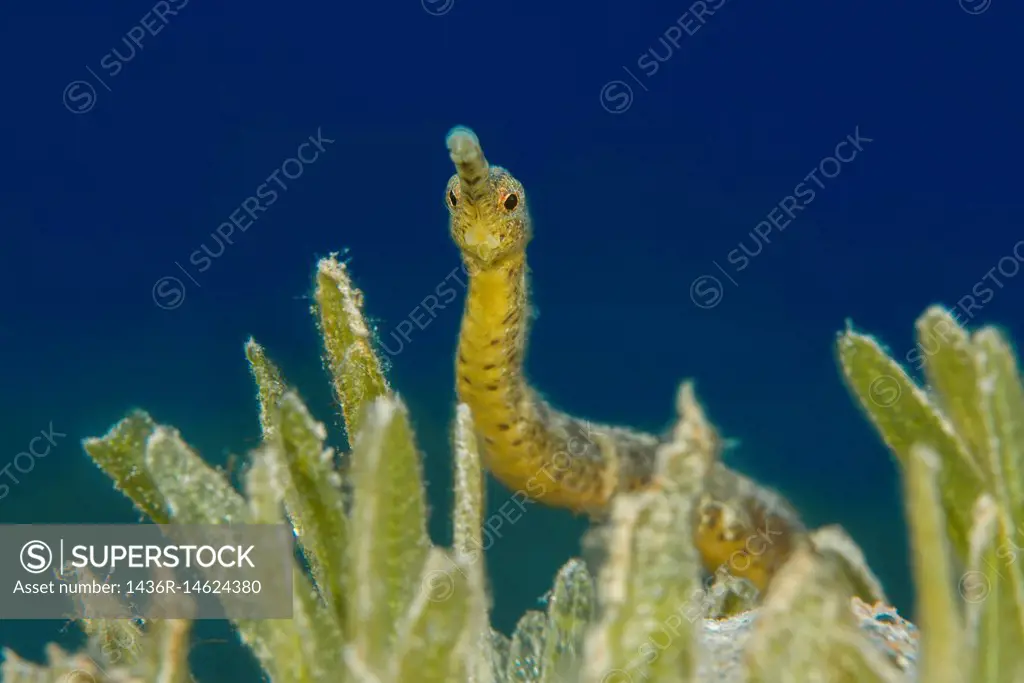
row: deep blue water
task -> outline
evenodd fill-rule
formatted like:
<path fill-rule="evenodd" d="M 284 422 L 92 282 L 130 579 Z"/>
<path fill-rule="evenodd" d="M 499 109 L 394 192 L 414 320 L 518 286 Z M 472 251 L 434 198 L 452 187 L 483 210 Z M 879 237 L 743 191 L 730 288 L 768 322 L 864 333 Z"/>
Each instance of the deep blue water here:
<path fill-rule="evenodd" d="M 259 430 L 242 343 L 252 333 L 303 391 L 317 416 L 337 428 L 309 305 L 315 259 L 345 248 L 383 340 L 395 349 L 392 333 L 459 263 L 447 234 L 443 192 L 451 170 L 443 138 L 455 123 L 475 128 L 491 162 L 509 168 L 526 186 L 536 227 L 530 252 L 537 317 L 527 363 L 531 377 L 556 405 L 594 419 L 659 431 L 669 423 L 677 382 L 694 377 L 712 419 L 739 444 L 729 461 L 788 495 L 812 524 L 842 523 L 858 541 L 902 612 L 913 612 L 897 473 L 890 457 L 840 384 L 831 343 L 847 321 L 879 335 L 900 357 L 912 349 L 912 321 L 931 302 L 953 306 L 973 292 L 976 306 L 961 316 L 1023 334 L 1022 219 L 1019 7 L 1009 0 L 775 2 L 497 3 L 457 0 L 309 4 L 134 0 L 119 3 L 19 2 L 2 10 L 3 148 L 0 350 L 3 359 L 2 466 L 48 425 L 68 435 L 0 498 L 0 523 L 129 522 L 137 515 L 83 454 L 80 439 L 103 433 L 132 406 L 144 407 L 218 463 L 257 444 Z M 462 301 L 460 297 L 409 338 L 390 360 L 390 378 L 410 405 L 427 465 L 436 542 L 447 543 L 451 472 L 447 442 L 453 406 L 452 361 Z M 507 632 L 524 609 L 536 607 L 558 566 L 575 553 L 586 522 L 563 511 L 532 508 L 521 520 L 500 530 L 488 549 L 497 625 Z M 221 624 L 203 624 L 193 658 L 203 680 L 244 680 L 232 634 Z M 73 640 L 57 622 L 0 622 L 0 642 L 34 658 L 48 639 Z M 211 234 L 234 214 L 240 225 L 221 254 L 204 262 L 202 246 L 219 253 Z M 285 163 L 310 136 L 324 139 L 314 162 Z M 249 222 L 242 202 L 259 192 L 268 205 Z M 495 505 L 508 495 L 494 485 Z"/>

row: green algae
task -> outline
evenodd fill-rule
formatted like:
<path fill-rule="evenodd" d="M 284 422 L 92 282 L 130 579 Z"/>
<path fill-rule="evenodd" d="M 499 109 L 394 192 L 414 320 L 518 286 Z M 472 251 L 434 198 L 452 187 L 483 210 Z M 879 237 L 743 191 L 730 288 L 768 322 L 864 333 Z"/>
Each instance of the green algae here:
<path fill-rule="evenodd" d="M 1021 462 L 1024 457 L 1024 390 L 1011 346 L 1001 331 L 988 326 L 970 334 L 947 311 L 933 305 L 917 321 L 918 346 L 928 387 L 917 386 L 873 338 L 848 330 L 838 340 L 839 361 L 852 392 L 895 455 L 903 474 L 911 531 L 913 563 L 922 616 L 922 674 L 935 677 L 926 680 L 1016 683 L 1024 678 L 1024 568 L 1014 561 L 1015 537 L 1021 527 Z M 949 597 L 951 579 L 959 573 L 956 584 L 960 600 Z M 885 384 L 887 399 L 880 400 L 879 386 Z"/>

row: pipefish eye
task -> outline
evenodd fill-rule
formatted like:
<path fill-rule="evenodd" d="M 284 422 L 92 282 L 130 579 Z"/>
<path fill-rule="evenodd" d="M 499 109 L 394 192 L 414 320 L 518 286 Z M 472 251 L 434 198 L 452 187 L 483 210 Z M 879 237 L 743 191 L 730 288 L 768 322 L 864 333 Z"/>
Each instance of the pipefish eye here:
<path fill-rule="evenodd" d="M 504 199 L 503 204 L 504 208 L 508 211 L 512 211 L 518 206 L 519 202 L 519 198 L 517 193 L 512 192 Z"/>

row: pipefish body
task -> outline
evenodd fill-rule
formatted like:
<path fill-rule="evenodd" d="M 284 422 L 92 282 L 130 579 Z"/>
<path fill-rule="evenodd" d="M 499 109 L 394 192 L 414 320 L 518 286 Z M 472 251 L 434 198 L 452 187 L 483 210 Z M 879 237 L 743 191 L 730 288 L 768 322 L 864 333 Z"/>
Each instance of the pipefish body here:
<path fill-rule="evenodd" d="M 525 187 L 504 168 L 488 164 L 478 139 L 470 129 L 461 126 L 451 129 L 446 141 L 455 170 L 446 187 L 445 200 L 450 216 L 450 232 L 469 276 L 456 360 L 457 399 L 470 407 L 486 466 L 502 484 L 545 504 L 601 517 L 616 493 L 641 490 L 653 485 L 656 450 L 662 441 L 659 437 L 620 427 L 594 424 L 553 408 L 529 383 L 523 374 L 530 308 L 526 249 L 533 235 Z M 777 494 L 717 461 L 705 481 L 705 492 L 695 511 L 693 541 L 709 574 L 728 564 L 729 573 L 747 579 L 763 592 L 775 572 L 808 533 L 793 508 Z"/>

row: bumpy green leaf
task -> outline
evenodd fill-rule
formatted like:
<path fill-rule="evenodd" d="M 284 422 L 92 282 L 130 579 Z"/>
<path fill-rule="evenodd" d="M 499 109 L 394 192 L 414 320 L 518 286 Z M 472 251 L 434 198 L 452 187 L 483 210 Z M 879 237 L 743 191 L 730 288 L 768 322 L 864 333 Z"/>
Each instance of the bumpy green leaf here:
<path fill-rule="evenodd" d="M 555 683 L 575 679 L 582 665 L 582 654 L 586 632 L 595 613 L 596 597 L 593 579 L 582 560 L 574 559 L 566 563 L 558 572 L 548 605 L 548 623 L 542 667 L 542 680 L 546 683 Z"/>
<path fill-rule="evenodd" d="M 1007 342 L 994 328 L 984 328 L 970 337 L 948 313 L 933 306 L 917 322 L 918 346 L 908 356 L 920 360 L 934 394 L 927 398 L 871 340 L 849 332 L 840 339 L 840 356 L 848 381 L 904 467 L 923 628 L 922 677 L 928 680 L 980 683 L 1024 680 L 1024 567 L 1016 562 L 1024 509 L 1024 481 L 1022 475 L 1024 452 L 1024 395 L 1016 360 Z M 967 637 L 949 595 L 952 572 L 941 531 L 943 522 L 959 559 L 967 561 L 968 571 L 959 578 L 958 589 L 967 607 Z M 940 496 L 945 514 L 932 509 Z M 965 676 L 962 666 L 971 667 Z"/>
<path fill-rule="evenodd" d="M 985 449 L 993 470 L 999 473 L 994 487 L 998 492 L 1005 510 L 1016 519 L 1024 522 L 1024 392 L 1016 359 L 1006 339 L 995 329 L 987 328 L 978 331 L 972 338 L 979 379 L 979 402 L 985 418 L 982 422 Z M 1017 542 L 1024 542 L 1024 535 L 1020 535 Z"/>
<path fill-rule="evenodd" d="M 811 541 L 817 552 L 836 562 L 853 588 L 854 594 L 868 604 L 882 603 L 891 604 L 883 589 L 881 582 L 871 569 L 861 549 L 851 537 L 840 527 L 835 524 L 815 530 L 811 535 Z"/>
<path fill-rule="evenodd" d="M 426 530 L 426 512 L 425 493 L 420 461 L 404 405 L 396 398 L 378 398 L 370 406 L 363 429 L 357 434 L 352 455 L 351 477 L 354 489 L 348 564 L 350 574 L 347 583 L 353 590 L 350 618 L 357 658 L 373 671 L 385 671 L 388 653 L 394 642 L 396 625 L 420 589 L 419 578 L 430 545 Z"/>
<path fill-rule="evenodd" d="M 506 683 L 511 680 L 508 677 L 508 672 L 511 647 L 511 641 L 508 637 L 492 628 L 489 631 L 490 641 L 490 657 L 492 680 L 496 683 Z"/>
<path fill-rule="evenodd" d="M 395 652 L 395 660 L 391 668 L 396 682 L 415 681 L 419 683 L 447 683 L 467 680 L 479 641 L 478 637 L 485 625 L 473 603 L 480 591 L 469 584 L 483 580 L 478 567 L 458 558 L 453 562 L 439 549 L 432 547 L 420 579 L 421 589 L 417 593 L 399 631 Z"/>
<path fill-rule="evenodd" d="M 692 544 L 680 541 L 680 533 L 692 527 L 692 501 L 686 496 L 654 492 L 619 497 L 614 504 L 610 529 L 606 530 L 607 560 L 598 577 L 598 594 L 604 609 L 603 619 L 588 635 L 585 650 L 584 680 L 593 683 L 609 680 L 641 680 L 670 674 L 686 680 L 695 668 L 693 621 L 690 616 L 694 600 L 701 594 L 699 578 L 699 559 Z"/>
<path fill-rule="evenodd" d="M 315 421 L 297 395 L 288 392 L 280 401 L 277 420 L 280 430 L 281 446 L 278 452 L 285 457 L 281 473 L 288 484 L 284 492 L 285 502 L 317 585 L 342 629 L 346 628 L 346 565 L 349 531 L 340 476 L 334 468 L 333 450 L 323 448 L 326 432 L 322 424 Z"/>
<path fill-rule="evenodd" d="M 279 446 L 267 452 L 271 457 L 282 456 L 273 468 L 283 483 L 283 495 L 289 518 L 302 547 L 320 593 L 331 608 L 339 628 L 345 632 L 346 617 L 344 580 L 348 524 L 340 476 L 333 464 L 333 451 L 323 449 L 326 432 L 323 425 L 313 419 L 297 394 L 289 391 L 278 369 L 254 340 L 250 339 L 246 345 L 246 354 L 258 388 L 260 412 L 264 441 Z"/>
<path fill-rule="evenodd" d="M 919 670 L 920 680 L 932 683 L 959 683 L 963 681 L 966 645 L 962 615 L 952 592 L 955 581 L 945 529 L 940 497 L 937 486 L 939 459 L 932 449 L 916 445 L 912 450 L 903 476 L 907 514 L 911 531 L 912 559 L 916 590 L 918 597 L 918 624 L 923 632 Z"/>
<path fill-rule="evenodd" d="M 677 418 L 669 441 L 658 450 L 655 475 L 659 488 L 691 498 L 695 497 L 705 474 L 719 458 L 721 447 L 720 439 L 697 399 L 693 383 L 688 381 L 680 384 L 676 396 L 676 408 Z"/>
<path fill-rule="evenodd" d="M 650 678 L 690 680 L 697 668 L 694 623 L 704 595 L 700 585 L 701 563 L 691 538 L 695 500 L 703 488 L 708 469 L 717 463 L 719 441 L 697 400 L 691 383 L 684 382 L 677 393 L 677 421 L 670 440 L 659 447 L 656 456 L 656 490 L 634 495 L 620 495 L 613 501 L 611 524 L 602 532 L 605 561 L 598 578 L 598 595 L 605 609 L 601 620 L 588 634 L 585 647 L 586 659 L 582 679 L 588 683 L 603 683 Z"/>
<path fill-rule="evenodd" d="M 243 497 L 232 487 L 223 474 L 212 467 L 183 442 L 177 430 L 159 425 L 146 442 L 145 462 L 160 492 L 167 501 L 173 522 L 183 524 L 245 523 L 248 517 L 247 505 Z"/>
<path fill-rule="evenodd" d="M 1007 550 L 999 545 L 1000 511 L 994 499 L 986 494 L 979 499 L 973 511 L 975 524 L 972 532 L 968 570 L 960 579 L 958 587 L 967 607 L 968 637 L 971 655 L 970 683 L 998 683 L 1021 680 L 1024 673 L 1024 643 L 1018 621 L 1019 606 L 1007 578 L 1008 562 L 1002 551 Z"/>
<path fill-rule="evenodd" d="M 466 404 L 459 404 L 457 408 L 453 442 L 455 473 L 453 521 L 453 544 L 455 557 L 480 575 L 480 580 L 470 583 L 472 593 L 469 607 L 477 612 L 474 616 L 480 624 L 490 625 L 489 598 L 484 587 L 485 566 L 483 548 L 482 528 L 484 517 L 484 476 L 470 409 Z M 479 628 L 476 634 L 476 647 L 470 662 L 469 683 L 489 683 L 494 681 L 492 644 L 490 628 Z"/>
<path fill-rule="evenodd" d="M 312 638 L 304 638 L 296 619 L 280 622 L 276 621 L 243 620 L 237 625 L 242 639 L 253 651 L 257 658 L 274 677 L 285 676 L 287 681 L 304 682 L 314 680 L 312 668 L 314 654 Z M 267 447 L 254 453 L 254 461 L 246 476 L 246 488 L 249 499 L 244 513 L 247 523 L 276 523 L 280 522 L 281 493 L 273 475 L 273 456 Z M 301 583 L 304 578 L 296 570 L 292 582 Z M 273 590 L 288 590 L 287 586 L 275 586 Z M 293 617 L 296 605 L 293 600 Z"/>
<path fill-rule="evenodd" d="M 983 329 L 973 336 L 974 359 L 977 370 L 981 433 L 984 437 L 984 450 L 981 454 L 987 470 L 993 474 L 989 491 L 996 503 L 997 529 L 995 554 L 1005 554 L 1021 542 L 1019 525 L 1024 519 L 1012 514 L 1021 508 L 1020 491 L 1024 484 L 1021 480 L 1021 426 L 1024 419 L 1020 403 L 1021 386 L 1016 364 L 1007 344 L 995 329 Z M 1005 620 L 1001 625 L 1002 639 L 1024 646 L 1024 563 L 1010 562 L 997 558 L 999 563 L 996 573 L 996 589 L 1000 595 L 1000 613 Z"/>
<path fill-rule="evenodd" d="M 542 674 L 545 645 L 547 638 L 548 618 L 544 613 L 536 610 L 527 610 L 519 620 L 513 633 L 509 650 L 506 679 L 518 683 L 540 683 Z"/>
<path fill-rule="evenodd" d="M 904 683 L 902 672 L 892 663 L 885 659 L 860 630 L 851 610 L 852 589 L 840 564 L 824 559 L 802 546 L 796 551 L 775 578 L 757 619 L 754 632 L 746 648 L 746 659 L 750 676 L 749 683 L 777 683 L 781 681 L 819 681 L 831 683 Z"/>
<path fill-rule="evenodd" d="M 985 436 L 982 430 L 980 391 L 977 369 L 968 333 L 945 309 L 932 305 L 917 321 L 917 346 L 910 354 L 920 358 L 926 379 L 933 391 L 932 397 L 962 439 L 974 461 L 978 463 L 980 471 L 986 473 L 983 463 L 978 462 L 978 455 L 984 452 Z"/>
<path fill-rule="evenodd" d="M 373 348 L 371 334 L 362 311 L 362 293 L 353 286 L 345 264 L 341 263 L 333 255 L 320 261 L 317 269 L 315 294 L 317 319 L 323 339 L 325 354 L 324 361 L 331 375 L 337 400 L 341 408 L 346 429 L 350 442 L 359 432 L 363 412 L 372 401 L 391 392 L 382 370 L 381 364 Z"/>
<path fill-rule="evenodd" d="M 147 443 L 145 461 L 168 505 L 174 522 L 185 524 L 211 524 L 250 523 L 251 515 L 246 501 L 219 472 L 210 466 L 182 441 L 176 430 L 157 426 Z M 296 630 L 294 620 L 234 620 L 243 641 L 250 647 L 263 666 L 275 676 L 275 683 L 306 683 L 313 680 L 303 655 L 301 634 Z"/>
<path fill-rule="evenodd" d="M 251 462 L 244 479 L 249 519 L 252 524 L 276 524 L 281 522 L 281 510 L 287 484 L 281 472 L 282 457 L 274 452 L 281 445 L 272 443 L 263 445 L 251 453 Z"/>
<path fill-rule="evenodd" d="M 347 668 L 343 661 L 343 633 L 334 611 L 323 604 L 306 575 L 296 569 L 293 573 L 291 590 L 293 598 L 292 631 L 277 633 L 278 638 L 288 637 L 273 644 L 271 654 L 276 659 L 283 659 L 292 666 L 294 657 L 302 656 L 300 671 L 304 681 L 327 683 L 336 682 L 343 671 Z M 280 475 L 283 457 L 275 450 L 281 446 L 267 445 L 253 454 L 253 463 L 246 475 L 246 488 L 251 524 L 277 524 L 281 522 L 280 511 L 286 488 L 290 488 L 286 477 Z M 287 420 L 283 420 L 283 433 L 288 431 Z"/>
<path fill-rule="evenodd" d="M 145 514 L 158 524 L 166 524 L 170 518 L 165 502 L 143 460 L 146 441 L 156 428 L 156 424 L 148 414 L 142 411 L 135 411 L 116 424 L 103 438 L 88 438 L 83 443 L 84 449 L 102 470 L 113 480 L 115 488 L 121 491 Z"/>
<path fill-rule="evenodd" d="M 958 557 L 966 557 L 970 524 L 969 511 L 983 487 L 984 477 L 963 441 L 955 432 L 949 421 L 932 401 L 907 375 L 901 366 L 888 355 L 873 338 L 850 331 L 841 334 L 838 341 L 839 360 L 848 385 L 901 466 L 905 468 L 911 447 L 916 443 L 928 445 L 938 453 L 942 461 L 940 486 L 951 544 Z"/>
<path fill-rule="evenodd" d="M 456 412 L 456 422 L 454 438 L 455 482 L 455 504 L 453 512 L 453 543 L 456 553 L 472 558 L 483 563 L 482 550 L 483 546 L 482 529 L 484 517 L 484 478 L 476 436 L 469 407 L 465 404 L 458 404 Z"/>
<path fill-rule="evenodd" d="M 258 396 L 259 415 L 264 441 L 269 442 L 274 439 L 277 429 L 274 419 L 278 404 L 288 388 L 275 364 L 268 358 L 264 349 L 251 337 L 245 344 L 245 354 L 249 363 L 252 375 L 257 386 Z"/>

